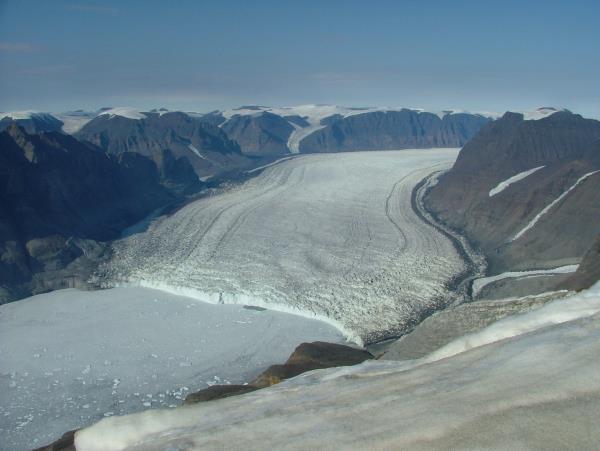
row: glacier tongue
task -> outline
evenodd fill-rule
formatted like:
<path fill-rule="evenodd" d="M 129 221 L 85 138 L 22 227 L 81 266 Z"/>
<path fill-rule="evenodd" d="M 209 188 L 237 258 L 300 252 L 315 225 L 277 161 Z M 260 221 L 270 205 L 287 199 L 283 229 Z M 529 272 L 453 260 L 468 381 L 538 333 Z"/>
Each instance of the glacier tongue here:
<path fill-rule="evenodd" d="M 423 223 L 411 208 L 412 189 L 422 178 L 435 171 L 447 168 L 456 158 L 458 149 L 431 149 L 300 156 L 266 168 L 256 177 L 233 189 L 195 201 L 169 216 L 157 219 L 145 233 L 133 235 L 116 243 L 114 258 L 106 268 L 107 284 L 132 284 L 164 289 L 196 297 L 209 302 L 247 303 L 328 320 L 357 343 L 403 332 L 425 311 L 447 302 L 450 296 L 445 283 L 464 269 L 464 263 L 448 239 L 429 225 Z"/>

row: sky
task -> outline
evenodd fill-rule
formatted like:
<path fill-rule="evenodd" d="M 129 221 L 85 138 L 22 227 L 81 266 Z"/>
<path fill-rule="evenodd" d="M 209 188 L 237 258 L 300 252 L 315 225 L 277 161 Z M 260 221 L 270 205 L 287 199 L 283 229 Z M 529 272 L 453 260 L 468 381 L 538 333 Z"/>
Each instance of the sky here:
<path fill-rule="evenodd" d="M 0 0 L 0 111 L 26 110 L 63 111 L 80 108 L 90 110 L 108 106 L 129 106 L 145 109 L 160 107 L 204 112 L 250 104 L 281 106 L 314 103 L 353 106 L 378 106 L 487 111 L 525 110 L 541 106 L 564 107 L 588 117 L 600 117 L 600 2 L 581 0 L 426 1 L 346 0 L 160 1 Z"/>

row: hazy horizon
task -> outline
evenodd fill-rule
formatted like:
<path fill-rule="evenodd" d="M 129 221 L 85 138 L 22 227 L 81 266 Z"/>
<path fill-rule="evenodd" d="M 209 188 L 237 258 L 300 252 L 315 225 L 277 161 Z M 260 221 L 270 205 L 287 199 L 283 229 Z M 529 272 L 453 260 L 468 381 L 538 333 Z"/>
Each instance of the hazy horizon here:
<path fill-rule="evenodd" d="M 595 88 L 600 72 L 600 61 L 595 57 L 600 49 L 600 32 L 595 21 L 600 8 L 595 2 L 533 1 L 526 3 L 509 1 L 494 5 L 471 1 L 445 2 L 381 1 L 370 5 L 357 1 L 305 2 L 294 4 L 264 0 L 250 3 L 238 1 L 179 2 L 172 4 L 136 1 L 71 1 L 53 2 L 0 0 L 0 111 L 32 110 L 46 111 L 93 110 L 107 106 L 129 106 L 145 110 L 163 108 L 204 112 L 254 104 L 273 106 L 320 104 L 421 108 L 427 110 L 461 109 L 471 111 L 529 110 L 543 106 L 565 108 L 588 117 L 600 117 L 600 92 Z"/>

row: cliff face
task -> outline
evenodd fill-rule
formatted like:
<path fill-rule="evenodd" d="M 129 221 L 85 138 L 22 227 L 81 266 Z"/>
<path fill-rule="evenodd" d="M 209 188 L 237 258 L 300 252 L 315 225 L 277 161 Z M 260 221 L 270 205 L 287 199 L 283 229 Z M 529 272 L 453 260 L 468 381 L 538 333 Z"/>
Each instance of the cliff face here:
<path fill-rule="evenodd" d="M 339 118 L 327 121 L 325 127 L 312 133 L 300 142 L 300 151 L 305 153 L 310 152 L 328 152 L 414 148 L 441 147 L 460 147 L 478 131 L 489 119 L 482 116 L 469 114 L 447 114 L 441 119 L 436 114 L 421 112 L 406 109 L 399 111 L 380 111 L 353 115 L 345 118 Z"/>
<path fill-rule="evenodd" d="M 287 141 L 294 129 L 289 121 L 277 115 L 267 112 L 256 115 L 235 115 L 222 125 L 222 130 L 226 133 L 229 138 L 234 140 L 238 143 L 245 154 L 263 156 L 265 155 L 282 154 L 288 153 Z"/>
<path fill-rule="evenodd" d="M 524 120 L 521 114 L 507 113 L 500 119 L 484 126 L 480 132 L 463 147 L 453 168 L 442 177 L 426 198 L 427 206 L 449 225 L 462 230 L 486 252 L 492 273 L 514 270 L 551 267 L 579 262 L 589 245 L 597 235 L 600 218 L 600 173 L 594 172 L 600 169 L 600 122 L 567 112 L 560 112 L 539 120 Z"/>
<path fill-rule="evenodd" d="M 199 177 L 214 175 L 221 172 L 240 167 L 245 167 L 250 161 L 241 154 L 240 147 L 215 125 L 180 112 L 170 112 L 168 113 L 143 113 L 144 118 L 132 118 L 107 114 L 102 114 L 83 126 L 75 135 L 79 139 L 88 141 L 100 147 L 110 154 L 119 154 L 125 152 L 136 152 L 154 159 L 162 171 L 161 156 L 164 149 L 170 149 L 176 158 L 186 157 Z"/>
<path fill-rule="evenodd" d="M 112 239 L 124 228 L 141 219 L 155 209 L 173 200 L 176 196 L 163 186 L 155 164 L 147 158 L 135 153 L 125 153 L 112 157 L 91 144 L 80 142 L 70 136 L 53 132 L 31 135 L 15 125 L 0 133 L 0 303 L 52 288 L 83 284 L 83 279 L 93 260 L 101 255 L 105 248 L 96 242 Z M 89 259 L 65 272 L 65 268 L 81 257 Z"/>

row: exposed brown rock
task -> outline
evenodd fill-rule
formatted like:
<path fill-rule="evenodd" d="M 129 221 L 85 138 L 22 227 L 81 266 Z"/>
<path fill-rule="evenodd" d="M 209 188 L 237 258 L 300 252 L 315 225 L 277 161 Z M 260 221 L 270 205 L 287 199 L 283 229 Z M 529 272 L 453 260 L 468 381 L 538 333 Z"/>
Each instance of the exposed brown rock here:
<path fill-rule="evenodd" d="M 254 380 L 250 384 L 261 387 L 266 387 L 311 370 L 341 366 L 346 366 L 358 364 L 366 360 L 375 358 L 370 353 L 364 350 L 342 345 L 323 342 L 315 342 L 300 344 L 283 365 L 272 365 Z"/>
<path fill-rule="evenodd" d="M 286 379 L 291 378 L 308 371 L 325 368 L 354 365 L 375 357 L 365 350 L 343 345 L 321 342 L 312 342 L 299 345 L 284 364 L 273 365 L 268 368 L 248 385 L 215 385 L 195 393 L 192 393 L 186 397 L 184 404 L 191 404 L 219 399 L 231 396 L 240 395 L 276 384 Z"/>
<path fill-rule="evenodd" d="M 76 451 L 74 443 L 75 434 L 77 430 L 73 430 L 65 433 L 56 441 L 49 445 L 38 448 L 32 451 Z"/>
<path fill-rule="evenodd" d="M 184 405 L 193 404 L 201 402 L 205 402 L 237 395 L 239 395 L 254 391 L 259 389 L 259 387 L 248 385 L 215 385 L 191 394 L 190 394 L 185 398 Z"/>

